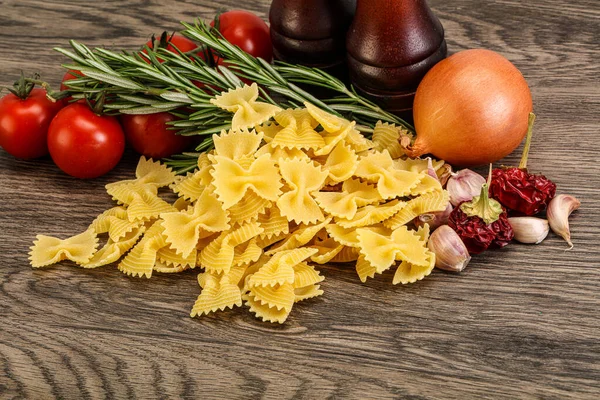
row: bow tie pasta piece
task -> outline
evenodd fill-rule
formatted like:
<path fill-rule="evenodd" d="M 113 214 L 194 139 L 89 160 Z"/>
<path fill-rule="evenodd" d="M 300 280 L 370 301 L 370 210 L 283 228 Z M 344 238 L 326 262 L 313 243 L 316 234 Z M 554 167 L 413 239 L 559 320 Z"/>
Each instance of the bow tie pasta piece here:
<path fill-rule="evenodd" d="M 258 221 L 263 231 L 259 236 L 260 238 L 264 238 L 268 239 L 281 234 L 289 234 L 289 224 L 286 217 L 282 216 L 280 211 L 277 206 L 273 205 L 258 216 Z"/>
<path fill-rule="evenodd" d="M 212 181 L 211 171 L 212 167 L 212 162 L 209 158 L 207 153 L 202 153 L 198 159 L 198 170 L 194 173 L 188 173 L 185 178 L 179 179 L 170 185 L 171 190 L 176 193 L 179 197 L 193 201 L 195 201 L 199 198 L 203 191 Z"/>
<path fill-rule="evenodd" d="M 419 183 L 411 191 L 411 196 L 416 196 L 425 194 L 433 192 L 441 192 L 443 189 L 441 184 L 438 179 L 431 176 L 426 173 L 421 173 L 421 178 Z"/>
<path fill-rule="evenodd" d="M 293 285 L 289 283 L 285 283 L 285 284 L 273 286 L 254 286 L 249 289 L 249 295 L 253 296 L 255 300 L 260 302 L 264 306 L 278 310 L 284 310 L 290 313 L 294 303 L 295 297 L 294 289 Z"/>
<path fill-rule="evenodd" d="M 308 102 L 304 102 L 304 106 L 306 107 L 306 111 L 311 115 L 313 119 L 317 121 L 323 128 L 327 132 L 336 132 L 341 130 L 348 122 L 342 118 L 338 117 L 323 110 L 315 106 Z"/>
<path fill-rule="evenodd" d="M 262 124 L 255 127 L 256 131 L 263 134 L 263 139 L 265 143 L 271 143 L 271 142 L 275 136 L 283 127 L 275 123 L 271 122 L 267 122 Z"/>
<path fill-rule="evenodd" d="M 349 179 L 344 182 L 342 186 L 342 192 L 317 192 L 312 194 L 315 200 L 324 211 L 336 217 L 348 219 L 354 218 L 358 208 L 375 203 L 381 200 L 381 197 L 375 186 L 371 185 L 366 182 L 362 182 L 358 179 Z"/>
<path fill-rule="evenodd" d="M 297 249 L 282 251 L 276 253 L 256 272 L 249 277 L 248 282 L 248 287 L 261 286 L 269 286 L 282 285 L 286 283 L 293 284 L 295 277 L 293 267 L 298 264 L 304 261 L 316 253 L 318 249 L 304 248 L 297 248 Z"/>
<path fill-rule="evenodd" d="M 183 257 L 181 253 L 177 253 L 175 249 L 172 248 L 168 245 L 167 245 L 160 248 L 157 253 L 157 261 L 164 265 L 168 268 L 178 267 L 187 268 L 196 268 L 197 251 L 195 248 L 187 257 Z M 158 270 L 155 266 L 155 270 L 159 271 Z"/>
<path fill-rule="evenodd" d="M 412 191 L 419 183 L 423 175 L 412 172 L 397 170 L 393 167 L 393 161 L 387 151 L 370 153 L 360 159 L 354 175 L 372 182 L 377 183 L 377 188 L 379 192 L 384 199 L 388 199 L 410 195 Z"/>
<path fill-rule="evenodd" d="M 145 231 L 145 226 L 141 226 L 129 232 L 118 241 L 116 242 L 109 238 L 106 244 L 99 250 L 95 254 L 88 262 L 82 265 L 85 268 L 94 268 L 110 264 L 115 262 L 134 246 Z"/>
<path fill-rule="evenodd" d="M 410 283 L 415 283 L 416 281 L 421 280 L 432 272 L 435 266 L 435 254 L 428 251 L 427 254 L 429 261 L 428 265 L 416 265 L 411 263 L 407 261 L 402 261 L 398 267 L 396 271 L 392 281 L 393 285 L 397 285 L 399 283 L 405 284 Z"/>
<path fill-rule="evenodd" d="M 199 274 L 199 282 L 203 282 L 202 290 L 195 303 L 190 314 L 192 317 L 199 316 L 213 312 L 242 305 L 242 299 L 241 292 L 237 284 L 230 282 L 229 278 L 226 274 L 220 278 L 208 272 Z M 201 275 L 204 275 L 206 278 L 202 280 Z"/>
<path fill-rule="evenodd" d="M 298 109 L 295 110 L 289 109 L 281 112 L 273 117 L 283 128 L 277 133 L 269 144 L 275 146 L 290 149 L 318 149 L 326 145 L 322 135 L 314 130 L 318 124 L 306 110 Z"/>
<path fill-rule="evenodd" d="M 316 297 L 324 294 L 323 290 L 320 289 L 320 285 L 311 285 L 305 287 L 294 289 L 295 297 L 295 302 L 297 302 Z"/>
<path fill-rule="evenodd" d="M 189 256 L 191 252 L 195 250 L 201 234 L 201 230 L 209 232 L 221 232 L 229 229 L 229 219 L 221 204 L 213 194 L 204 191 L 199 199 L 191 210 L 185 211 L 166 213 L 162 214 L 164 233 L 167 241 L 174 249 L 185 257 Z"/>
<path fill-rule="evenodd" d="M 316 240 L 314 244 L 309 247 L 318 249 L 318 253 L 317 253 L 311 257 L 311 261 L 320 264 L 324 264 L 330 261 L 338 254 L 343 250 L 344 246 L 335 241 L 334 239 L 329 238 L 324 240 Z"/>
<path fill-rule="evenodd" d="M 393 200 L 387 203 L 375 206 L 370 205 L 360 208 L 356 213 L 352 219 L 335 218 L 335 222 L 342 227 L 347 228 L 351 228 L 362 227 L 377 224 L 388 219 L 396 214 L 405 207 L 406 207 L 407 203 L 403 201 Z"/>
<path fill-rule="evenodd" d="M 249 308 L 249 311 L 254 314 L 263 321 L 266 322 L 278 323 L 282 324 L 286 321 L 288 317 L 290 312 L 284 308 L 279 310 L 275 307 L 270 307 L 264 304 L 258 300 L 250 293 L 243 296 L 245 303 Z"/>
<path fill-rule="evenodd" d="M 231 226 L 239 225 L 245 222 L 254 221 L 258 219 L 260 214 L 273 205 L 272 202 L 261 197 L 252 191 L 247 191 L 246 193 L 240 201 L 228 209 Z"/>
<path fill-rule="evenodd" d="M 167 186 L 174 182 L 176 175 L 171 168 L 157 161 L 156 162 L 151 159 L 147 159 L 143 156 L 141 156 L 136 169 L 136 179 L 132 180 L 124 180 L 107 184 L 105 187 L 109 194 L 120 186 L 132 184 L 147 185 L 151 185 L 157 188 Z"/>
<path fill-rule="evenodd" d="M 101 214 L 96 217 L 90 225 L 89 228 L 92 228 L 98 234 L 107 233 L 110 228 L 111 217 L 116 217 L 120 219 L 128 219 L 127 215 L 127 211 L 125 207 L 120 206 L 116 206 L 105 211 Z"/>
<path fill-rule="evenodd" d="M 152 219 L 156 218 L 163 213 L 166 213 L 175 211 L 174 207 L 160 198 L 156 195 L 144 190 L 138 192 L 134 192 L 132 199 L 127 209 L 129 221 L 133 222 L 136 221 Z"/>
<path fill-rule="evenodd" d="M 335 263 L 345 263 L 352 262 L 357 260 L 360 254 L 358 248 L 350 247 L 345 246 L 334 258 L 329 261 Z"/>
<path fill-rule="evenodd" d="M 232 268 L 234 267 L 247 266 L 252 263 L 257 261 L 261 257 L 263 253 L 263 248 L 258 245 L 258 238 L 254 237 L 244 244 L 234 247 L 234 256 L 232 264 Z"/>
<path fill-rule="evenodd" d="M 390 237 L 382 235 L 367 229 L 358 229 L 358 238 L 360 246 L 360 252 L 371 265 L 380 273 L 390 268 L 396 260 L 401 260 L 409 262 L 413 264 L 422 266 L 429 265 L 430 262 L 426 245 L 414 231 L 410 231 L 404 226 L 393 231 Z"/>
<path fill-rule="evenodd" d="M 263 155 L 252 162 L 249 168 L 245 168 L 235 161 L 221 156 L 214 156 L 215 161 L 214 168 L 212 173 L 213 177 L 214 192 L 223 204 L 223 208 L 228 209 L 237 203 L 243 198 L 247 191 L 251 190 L 262 198 L 272 201 L 276 201 L 281 193 L 280 187 L 282 186 L 278 169 L 268 155 Z"/>
<path fill-rule="evenodd" d="M 340 143 L 329 153 L 322 167 L 328 172 L 330 180 L 336 183 L 342 182 L 352 177 L 358 165 L 358 157 L 354 151 L 350 147 L 343 144 L 344 143 Z"/>
<path fill-rule="evenodd" d="M 366 260 L 364 255 L 360 254 L 357 260 L 356 259 L 356 264 L 355 268 L 361 282 L 364 283 L 366 282 L 368 278 L 374 278 L 375 274 L 383 272 L 385 270 L 381 270 L 381 272 L 368 261 Z"/>
<path fill-rule="evenodd" d="M 358 154 L 359 153 L 365 152 L 374 148 L 375 147 L 375 143 L 363 136 L 359 131 L 355 129 L 351 129 L 348 133 L 344 141 L 347 144 Z"/>
<path fill-rule="evenodd" d="M 314 267 L 310 265 L 305 262 L 301 262 L 293 266 L 294 273 L 294 277 L 293 288 L 297 289 L 313 285 L 321 282 L 325 279 Z"/>
<path fill-rule="evenodd" d="M 394 166 L 396 169 L 414 172 L 418 173 L 427 172 L 429 165 L 429 159 L 414 159 L 406 158 L 408 159 L 399 158 L 394 160 Z M 437 173 L 446 163 L 442 160 L 431 160 L 433 168 Z"/>
<path fill-rule="evenodd" d="M 316 235 L 331 222 L 332 218 L 328 217 L 323 221 L 314 225 L 300 226 L 279 245 L 277 247 L 273 248 L 266 252 L 267 255 L 274 255 L 281 251 L 297 249 L 305 245 L 315 238 Z"/>
<path fill-rule="evenodd" d="M 326 230 L 330 237 L 339 243 L 345 246 L 353 248 L 359 248 L 360 244 L 358 238 L 358 233 L 357 229 L 353 228 L 345 228 L 339 225 L 335 224 L 330 224 L 326 226 Z M 383 226 L 377 225 L 363 228 L 384 236 L 390 236 L 393 231 Z"/>
<path fill-rule="evenodd" d="M 89 229 L 82 233 L 63 240 L 57 238 L 44 235 L 37 235 L 33 245 L 29 254 L 29 259 L 32 267 L 37 268 L 47 266 L 68 259 L 80 265 L 86 264 L 93 256 L 98 246 L 98 239 L 93 229 Z"/>
<path fill-rule="evenodd" d="M 282 147 L 275 146 L 270 143 L 264 145 L 257 151 L 256 156 L 257 157 L 263 156 L 265 154 L 269 155 L 269 157 L 274 163 L 279 165 L 283 161 L 295 159 L 308 160 L 311 158 L 301 150 L 297 148 L 292 148 L 290 149 Z"/>
<path fill-rule="evenodd" d="M 216 155 L 228 158 L 232 160 L 238 160 L 244 158 L 254 158 L 254 155 L 260 146 L 263 137 L 263 133 L 258 133 L 254 130 L 250 131 L 244 130 L 229 130 L 228 132 L 222 131 L 220 135 L 213 135 L 213 141 L 215 148 L 215 155 Z"/>
<path fill-rule="evenodd" d="M 329 132 L 326 131 L 322 132 L 325 145 L 318 149 L 314 150 L 314 156 L 324 156 L 330 154 L 335 147 L 341 144 L 346 145 L 353 151 L 355 150 L 349 145 L 345 143 L 345 139 L 356 129 L 354 129 L 356 122 L 350 122 L 352 123 L 346 121 L 346 123 L 340 130 Z"/>
<path fill-rule="evenodd" d="M 232 120 L 232 129 L 237 130 L 254 127 L 268 120 L 282 109 L 274 105 L 257 101 L 259 95 L 258 84 L 254 83 L 250 86 L 246 85 L 242 88 L 230 89 L 227 93 L 223 93 L 210 100 L 211 103 L 221 108 L 234 113 Z"/>
<path fill-rule="evenodd" d="M 260 234 L 262 230 L 257 222 L 242 225 L 238 228 L 231 231 L 224 232 L 201 251 L 198 260 L 201 266 L 210 272 L 219 273 L 223 272 L 228 273 L 233 264 L 235 255 L 234 248 L 246 242 Z"/>
<path fill-rule="evenodd" d="M 390 218 L 383 222 L 384 226 L 390 229 L 396 229 L 408 223 L 418 216 L 423 214 L 445 210 L 449 202 L 449 196 L 447 190 L 442 190 L 425 194 L 415 198 L 407 202 L 406 206 Z"/>
<path fill-rule="evenodd" d="M 404 155 L 404 151 L 400 143 L 401 134 L 400 133 L 401 127 L 397 127 L 393 124 L 385 123 L 378 121 L 373 131 L 372 140 L 375 145 L 374 149 L 381 152 L 387 150 L 392 158 L 396 159 Z M 402 130 L 407 134 L 408 134 L 408 131 Z"/>
<path fill-rule="evenodd" d="M 277 204 L 283 216 L 287 217 L 289 221 L 294 221 L 300 223 L 308 224 L 323 220 L 325 217 L 320 208 L 312 197 L 310 193 L 320 190 L 323 186 L 328 175 L 327 171 L 323 171 L 320 167 L 309 161 L 297 160 L 282 161 L 280 165 L 280 171 L 283 178 L 291 190 L 280 196 L 277 200 Z"/>
<path fill-rule="evenodd" d="M 162 221 L 156 221 L 147 229 L 143 237 L 121 261 L 118 265 L 118 269 L 125 274 L 136 277 L 143 277 L 150 278 L 152 274 L 157 258 L 157 251 L 166 245 L 165 239 L 163 235 L 163 230 Z"/>

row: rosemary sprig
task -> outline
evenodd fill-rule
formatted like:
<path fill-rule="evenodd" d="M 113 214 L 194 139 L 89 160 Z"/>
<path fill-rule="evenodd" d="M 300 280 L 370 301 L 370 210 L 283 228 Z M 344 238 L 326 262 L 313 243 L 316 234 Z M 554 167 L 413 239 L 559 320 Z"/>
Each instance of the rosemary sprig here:
<path fill-rule="evenodd" d="M 262 59 L 253 57 L 229 42 L 215 29 L 198 19 L 193 25 L 183 22 L 184 29 L 181 33 L 200 43 L 199 48 L 186 53 L 176 50 L 175 54 L 162 47 L 154 48 L 145 47 L 143 52 L 112 51 L 104 48 L 91 49 L 76 41 L 70 41 L 71 50 L 55 49 L 73 61 L 64 68 L 82 71 L 82 77 L 68 81 L 69 93 L 74 99 L 105 97 L 104 111 L 111 114 L 135 114 L 171 112 L 180 118 L 170 123 L 178 134 L 205 136 L 194 152 L 171 157 L 167 162 L 179 172 L 185 172 L 195 168 L 198 154 L 213 147 L 211 135 L 230 128 L 231 114 L 213 105 L 209 100 L 217 94 L 243 85 L 242 79 L 252 80 L 259 85 L 260 101 L 276 104 L 283 108 L 300 106 L 305 102 L 309 102 L 333 114 L 357 120 L 359 130 L 369 134 L 378 120 L 399 125 L 410 131 L 415 131 L 411 125 L 361 96 L 338 79 L 319 69 L 278 62 L 271 64 Z M 338 95 L 328 99 L 320 99 L 309 92 L 311 88 L 324 88 Z M 223 59 L 223 65 L 214 66 L 213 54 Z"/>

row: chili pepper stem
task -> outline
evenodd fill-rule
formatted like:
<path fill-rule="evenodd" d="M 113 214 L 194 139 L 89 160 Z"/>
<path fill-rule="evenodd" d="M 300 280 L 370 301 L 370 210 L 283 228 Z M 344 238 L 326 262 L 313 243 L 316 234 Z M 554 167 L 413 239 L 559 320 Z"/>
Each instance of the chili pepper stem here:
<path fill-rule="evenodd" d="M 529 151 L 530 149 L 533 130 L 533 125 L 536 118 L 535 113 L 530 113 L 528 120 L 528 126 L 526 140 L 523 151 L 521 159 L 519 166 L 520 169 L 526 169 L 527 165 Z"/>

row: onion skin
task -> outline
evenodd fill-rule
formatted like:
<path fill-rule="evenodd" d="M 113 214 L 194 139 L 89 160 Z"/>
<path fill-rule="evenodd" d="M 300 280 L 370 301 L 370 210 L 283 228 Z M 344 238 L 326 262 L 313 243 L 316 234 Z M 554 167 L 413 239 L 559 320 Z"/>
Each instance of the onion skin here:
<path fill-rule="evenodd" d="M 520 71 L 509 61 L 499 54 L 489 50 L 474 49 L 459 52 L 436 64 L 426 75 L 418 87 L 414 100 L 413 111 L 417 139 L 407 152 L 410 157 L 417 157 L 426 154 L 431 154 L 454 165 L 467 167 L 488 164 L 496 161 L 511 153 L 521 142 L 526 135 L 529 115 L 533 108 L 532 99 L 528 85 Z"/>

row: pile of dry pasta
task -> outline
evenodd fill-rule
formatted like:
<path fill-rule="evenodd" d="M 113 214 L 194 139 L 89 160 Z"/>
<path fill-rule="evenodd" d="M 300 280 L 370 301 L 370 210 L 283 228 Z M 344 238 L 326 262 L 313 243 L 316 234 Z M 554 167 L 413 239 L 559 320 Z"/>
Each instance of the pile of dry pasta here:
<path fill-rule="evenodd" d="M 213 103 L 233 113 L 231 130 L 214 136 L 215 149 L 199 157 L 197 171 L 184 177 L 176 175 L 164 165 L 141 157 L 136 170 L 136 178 L 106 185 L 107 192 L 119 204 L 98 216 L 84 233 L 63 240 L 38 234 L 30 253 L 31 265 L 37 268 L 68 259 L 85 268 L 93 268 L 119 261 L 118 269 L 129 275 L 151 277 L 153 272 L 178 272 L 193 268 L 203 269 L 197 276 L 201 291 L 191 311 L 192 317 L 244 304 L 259 318 L 265 321 L 284 323 L 296 302 L 321 295 L 320 282 L 324 279 L 314 265 L 339 262 L 354 262 L 361 281 L 395 267 L 394 283 L 412 283 L 430 274 L 435 264 L 435 255 L 427 249 L 428 228 L 410 229 L 406 225 L 420 214 L 444 210 L 449 198 L 433 172 L 444 163 L 405 159 L 399 143 L 400 127 L 378 123 L 369 141 L 355 129 L 355 123 L 329 114 L 310 104 L 303 109 L 282 110 L 273 105 L 257 102 L 258 90 L 254 84 L 214 97 Z M 169 187 L 179 198 L 172 204 L 159 197 L 159 188 Z M 98 250 L 100 240 L 105 242 Z"/>

